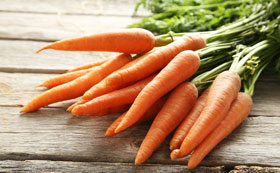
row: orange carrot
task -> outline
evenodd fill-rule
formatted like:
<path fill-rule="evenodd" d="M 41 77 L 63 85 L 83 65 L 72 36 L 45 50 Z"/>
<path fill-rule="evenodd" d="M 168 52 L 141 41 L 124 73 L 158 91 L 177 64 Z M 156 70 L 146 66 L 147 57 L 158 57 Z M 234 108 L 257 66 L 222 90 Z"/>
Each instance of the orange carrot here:
<path fill-rule="evenodd" d="M 137 124 L 146 121 L 152 120 L 158 113 L 164 104 L 167 98 L 167 96 L 164 96 L 161 98 L 152 105 L 145 113 L 135 124 Z M 117 127 L 121 121 L 124 116 L 125 116 L 126 112 L 125 112 L 114 121 L 108 128 L 105 134 L 106 137 L 111 137 L 116 135 L 118 134 L 114 132 Z"/>
<path fill-rule="evenodd" d="M 132 104 L 127 104 L 123 105 L 120 105 L 112 107 L 99 110 L 97 112 L 93 112 L 88 116 L 102 116 L 110 114 L 121 113 L 122 113 L 128 110 L 131 105 Z"/>
<path fill-rule="evenodd" d="M 142 163 L 149 158 L 152 154 L 160 145 L 165 139 L 180 123 L 185 117 L 191 109 L 195 102 L 197 98 L 198 92 L 196 86 L 189 82 L 184 82 L 174 89 L 171 93 L 166 102 L 161 110 L 155 118 L 147 134 L 142 143 L 138 152 L 135 160 L 135 164 L 138 165 Z"/>
<path fill-rule="evenodd" d="M 226 137 L 244 120 L 245 120 L 249 113 L 252 106 L 252 100 L 250 96 L 248 94 L 239 92 L 237 96 L 236 100 L 234 100 L 230 108 L 230 109 L 225 118 L 215 129 L 215 130 L 210 133 L 195 149 L 190 158 L 188 164 L 188 168 L 190 169 L 195 168 L 212 149 L 221 141 Z"/>
<path fill-rule="evenodd" d="M 87 100 L 82 100 L 84 99 L 80 100 L 76 102 L 70 106 L 68 107 L 66 111 L 69 112 L 71 112 L 75 106 L 86 103 L 87 102 L 89 101 Z"/>
<path fill-rule="evenodd" d="M 111 74 L 109 75 L 99 83 L 94 86 L 87 91 L 83 96 L 82 98 L 86 100 L 90 100 L 94 98 L 105 94 L 118 89 L 128 86 L 138 81 L 135 81 L 131 83 L 127 83 L 121 87 L 117 88 L 110 88 L 108 87 L 104 93 L 97 93 L 96 95 L 96 87 L 98 90 L 99 86 L 104 86 L 104 85 L 106 82 L 107 78 L 111 78 L 109 77 L 113 76 L 120 71 L 126 70 L 131 67 L 133 66 L 144 58 L 145 58 L 146 55 L 150 54 L 156 50 L 158 48 L 154 48 L 154 49 L 146 53 L 145 56 L 141 56 L 136 59 L 132 59 L 134 60 L 130 62 L 125 65 L 121 68 L 117 70 Z"/>
<path fill-rule="evenodd" d="M 179 157 L 183 157 L 189 154 L 208 134 L 223 120 L 227 113 L 233 100 L 236 98 L 238 93 L 240 89 L 241 83 L 240 77 L 234 72 L 226 71 L 219 74 L 214 81 L 210 88 L 210 89 L 206 105 L 198 118 L 183 141 L 179 150 L 173 150 L 171 153 L 171 158 L 172 160 Z"/>
<path fill-rule="evenodd" d="M 191 111 L 182 122 L 176 130 L 170 142 L 170 149 L 173 150 L 179 148 L 184 139 L 189 131 L 191 127 L 192 127 L 196 120 L 199 116 L 206 104 L 207 98 L 209 91 L 209 87 L 208 89 L 203 92 L 203 93 L 196 102 L 194 106 Z"/>
<path fill-rule="evenodd" d="M 66 72 L 71 72 L 78 71 L 82 70 L 87 69 L 101 65 L 110 59 L 111 58 L 106 58 L 108 59 L 104 59 L 90 63 L 79 66 L 69 70 Z"/>
<path fill-rule="evenodd" d="M 141 60 L 142 57 L 138 57 L 140 58 L 135 59 L 132 61 L 128 63 L 119 69 L 112 73 L 115 73 L 117 71 L 122 70 L 133 65 L 140 60 Z M 80 104 L 83 104 L 92 99 L 86 100 L 83 99 L 75 103 L 69 107 L 68 107 L 67 111 L 70 112 L 71 112 L 74 107 Z M 149 52 L 147 53 L 149 53 L 155 49 L 155 48 Z M 112 74 L 108 75 L 109 76 Z M 90 89 L 87 91 L 88 92 Z"/>
<path fill-rule="evenodd" d="M 129 104 L 133 103 L 133 102 L 142 89 L 155 77 L 155 74 L 143 80 L 136 83 L 125 88 L 120 89 L 95 98 L 93 100 L 89 101 L 84 104 L 80 104 L 74 107 L 72 111 L 72 114 L 79 116 L 80 115 L 87 115 L 92 113 L 90 112 L 95 112 L 99 110 L 100 109 L 104 109 L 109 107 L 121 105 L 125 104 Z"/>
<path fill-rule="evenodd" d="M 131 61 L 131 56 L 127 54 L 120 54 L 100 66 L 96 67 L 95 66 L 95 70 L 93 70 L 87 74 L 76 79 L 70 82 L 60 85 L 49 90 L 43 93 L 36 97 L 30 102 L 22 108 L 20 112 L 30 112 L 38 109 L 42 107 L 56 102 L 75 98 L 80 96 L 92 86 L 100 81 L 104 78 L 109 74 Z"/>
<path fill-rule="evenodd" d="M 144 29 L 136 28 L 133 29 L 124 29 L 112 32 L 102 33 L 86 36 L 58 41 L 39 49 L 36 53 L 38 53 L 43 50 L 47 49 L 51 49 L 69 51 L 102 51 L 117 52 L 131 54 L 137 54 L 147 52 L 153 48 L 155 43 L 154 35 L 149 31 Z"/>
<path fill-rule="evenodd" d="M 175 87 L 182 82 L 187 79 L 196 72 L 198 68 L 200 63 L 200 59 L 197 53 L 191 50 L 187 50 L 180 53 L 164 68 L 160 72 L 149 84 L 144 87 L 137 97 L 129 110 L 115 131 L 116 132 L 123 130 L 130 126 L 140 119 L 147 109 L 157 100 Z"/>
<path fill-rule="evenodd" d="M 93 69 L 83 69 L 85 70 L 81 70 L 67 73 L 62 74 L 58 76 L 53 77 L 47 80 L 41 84 L 35 86 L 37 87 L 41 87 L 52 88 L 56 86 L 61 85 L 65 83 L 69 82 L 77 78 L 86 74 L 92 70 Z"/>
<path fill-rule="evenodd" d="M 182 51 L 187 50 L 196 50 L 205 47 L 206 43 L 203 37 L 198 34 L 187 34 L 174 42 L 162 47 L 155 49 L 149 53 L 142 56 L 140 60 L 135 63 L 127 68 L 118 71 L 112 74 L 98 84 L 96 85 L 84 94 L 83 99 L 89 100 L 96 97 L 117 89 L 122 88 L 144 78 L 159 70 L 163 68 L 178 54 Z"/>

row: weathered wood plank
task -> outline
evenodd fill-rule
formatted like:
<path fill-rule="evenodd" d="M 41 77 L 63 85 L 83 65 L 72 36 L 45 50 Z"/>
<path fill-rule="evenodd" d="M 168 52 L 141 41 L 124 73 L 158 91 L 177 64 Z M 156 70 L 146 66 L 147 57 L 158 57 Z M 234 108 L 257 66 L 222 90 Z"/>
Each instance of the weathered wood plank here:
<path fill-rule="evenodd" d="M 34 86 L 56 75 L 44 74 L 39 74 L 17 73 L 0 73 L 0 105 L 9 106 L 19 106 L 19 107 L 25 104 L 32 99 L 32 98 L 46 90 L 43 88 L 34 88 Z M 65 108 L 67 107 L 75 101 L 73 100 L 69 101 L 67 101 L 60 103 L 54 104 L 51 106 Z"/>
<path fill-rule="evenodd" d="M 104 134 L 108 126 L 116 117 L 116 115 L 110 115 L 102 117 L 74 117 L 63 110 L 59 109 L 42 109 L 39 111 L 22 115 L 18 115 L 19 108 L 7 107 L 0 108 L 0 139 L 6 139 L 0 141 L 0 160 L 52 160 L 75 161 L 110 162 L 133 163 L 137 151 L 148 129 L 148 124 L 144 124 L 133 127 L 116 137 L 105 139 Z M 205 159 L 201 165 L 211 166 L 224 165 L 228 166 L 245 164 L 254 165 L 259 165 L 280 166 L 280 152 L 279 148 L 280 138 L 280 132 L 275 129 L 280 129 L 280 117 L 266 117 L 261 116 L 257 117 L 250 117 L 245 120 L 242 125 L 212 151 Z M 186 159 L 171 161 L 169 157 L 168 141 L 167 139 L 146 163 L 167 164 L 186 164 Z"/>
<path fill-rule="evenodd" d="M 87 172 L 102 173 L 106 172 L 115 173 L 134 172 L 132 173 L 143 172 L 163 173 L 170 172 L 177 173 L 181 172 L 188 173 L 198 173 L 202 172 L 213 173 L 221 173 L 225 172 L 223 166 L 217 167 L 199 167 L 195 169 L 191 170 L 186 170 L 186 166 L 180 165 L 170 165 L 148 164 L 137 166 L 127 163 L 116 163 L 94 162 L 85 162 L 55 161 L 35 160 L 17 161 L 7 160 L 5 161 L 0 161 L 0 172 L 59 172 Z"/>
<path fill-rule="evenodd" d="M 0 48 L 1 46 L 0 57 L 1 62 L 0 65 L 0 71 L 9 72 L 20 72 L 37 73 L 35 72 L 44 73 L 59 73 L 64 72 L 68 69 L 84 64 L 95 61 L 112 56 L 117 53 L 103 52 L 75 52 L 61 51 L 47 50 L 39 54 L 35 54 L 35 51 L 49 43 L 43 42 L 34 41 L 12 40 L 0 40 Z"/>
<path fill-rule="evenodd" d="M 139 2 L 136 0 L 97 0 L 93 1 L 83 0 L 39 0 L 41 1 L 33 0 L 13 0 L 13 4 L 8 0 L 0 0 L 0 11 L 5 12 L 14 12 L 37 13 L 48 13 L 55 14 L 53 13 L 74 14 L 83 14 L 106 15 L 119 15 L 132 16 L 136 2 Z M 148 11 L 145 10 L 140 7 L 138 15 L 149 15 Z"/>
<path fill-rule="evenodd" d="M 235 166 L 234 169 L 229 172 L 230 173 L 279 173 L 280 171 L 280 167 L 268 167 L 252 166 Z"/>
<path fill-rule="evenodd" d="M 255 92 L 253 99 L 254 104 L 253 105 L 253 109 L 251 113 L 254 115 L 260 115 L 275 116 L 279 116 L 280 100 L 280 90 L 279 92 L 280 86 L 280 78 L 275 76 L 274 78 L 270 78 L 269 76 L 263 76 L 265 77 L 261 77 L 259 81 L 257 82 Z"/>
<path fill-rule="evenodd" d="M 79 15 L 70 15 L 48 14 L 20 13 L 16 13 L 0 12 L 0 38 L 5 39 L 19 39 L 40 40 L 53 41 L 67 38 L 80 36 L 100 32 L 109 31 L 125 27 L 138 19 L 125 16 L 101 16 Z"/>
<path fill-rule="evenodd" d="M 9 73 L 0 73 L 0 105 L 13 106 L 20 105 L 24 105 L 34 97 L 44 91 L 44 89 L 35 89 L 34 86 L 38 84 L 55 75 L 45 74 L 39 74 Z M 254 99 L 254 104 L 251 112 L 251 116 L 280 116 L 280 92 L 279 87 L 280 89 L 280 83 L 279 79 L 274 78 L 274 80 L 267 80 L 271 78 L 268 75 L 266 78 L 264 77 L 257 83 L 256 87 L 256 91 Z M 66 101 L 66 102 L 54 104 L 52 106 L 65 108 L 75 101 Z"/>

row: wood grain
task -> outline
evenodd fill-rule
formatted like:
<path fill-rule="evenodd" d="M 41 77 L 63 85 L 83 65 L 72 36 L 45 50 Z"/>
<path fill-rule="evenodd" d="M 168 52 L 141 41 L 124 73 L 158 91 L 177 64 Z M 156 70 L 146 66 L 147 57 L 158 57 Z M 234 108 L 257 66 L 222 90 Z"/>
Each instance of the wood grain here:
<path fill-rule="evenodd" d="M 143 166 L 134 166 L 133 164 L 136 153 L 149 127 L 149 123 L 138 125 L 112 138 L 105 138 L 104 134 L 108 126 L 118 115 L 109 115 L 102 117 L 74 117 L 69 113 L 65 112 L 65 108 L 74 101 L 70 101 L 54 104 L 35 112 L 22 115 L 18 114 L 20 107 L 45 90 L 32 88 L 37 84 L 57 74 L 41 74 L 45 73 L 61 73 L 70 68 L 112 55 L 111 53 L 89 52 L 62 52 L 48 50 L 37 55 L 33 53 L 48 42 L 78 36 L 123 28 L 129 24 L 141 18 L 130 18 L 136 0 L 103 0 L 91 1 L 81 0 L 43 0 L 39 1 L 31 0 L 15 0 L 11 3 L 7 0 L 0 0 L 0 61 L 0 127 L 0 172 L 78 172 L 129 172 L 187 172 L 186 168 L 187 158 L 171 161 L 169 157 L 170 152 L 168 148 L 169 137 Z M 227 138 L 218 145 L 204 160 L 200 165 L 217 167 L 200 167 L 191 172 L 224 172 L 235 165 L 233 172 L 279 172 L 280 162 L 280 131 L 280 102 L 279 79 L 269 76 L 263 76 L 257 83 L 254 101 L 254 105 L 249 117 Z M 142 16 L 149 14 L 145 11 L 138 13 Z M 235 166 L 244 164 L 258 166 Z"/>
<path fill-rule="evenodd" d="M 143 172 L 164 173 L 169 172 L 178 173 L 182 172 L 187 173 L 198 173 L 202 172 L 213 173 L 223 173 L 225 168 L 221 166 L 217 167 L 199 167 L 195 169 L 191 170 L 186 170 L 186 166 L 180 165 L 169 165 L 147 164 L 139 166 L 135 166 L 134 164 L 126 163 L 116 163 L 94 162 L 81 162 L 59 161 L 47 161 L 37 160 L 15 161 L 8 160 L 6 161 L 0 161 L 0 172 L 59 172 L 64 173 L 75 172 L 87 172 L 102 173 L 107 172 L 114 173 L 135 172 L 133 173 Z"/>
<path fill-rule="evenodd" d="M 5 12 L 13 12 L 36 13 L 46 13 L 53 14 L 57 13 L 70 14 L 83 14 L 104 15 L 108 15 L 121 16 L 119 15 L 132 16 L 136 2 L 139 2 L 136 0 L 96 0 L 92 1 L 86 0 L 42 0 L 39 1 L 35 0 L 13 0 L 13 4 L 8 0 L 0 0 L 0 11 Z M 147 14 L 148 16 L 149 12 L 140 7 L 138 14 L 142 16 Z"/>
<path fill-rule="evenodd" d="M 35 89 L 34 86 L 46 80 L 51 77 L 58 75 L 59 74 L 50 74 L 16 73 L 0 73 L 0 105 L 11 106 L 17 106 L 24 105 L 34 97 L 44 91 L 44 89 Z M 278 109 L 280 106 L 280 90 L 279 91 L 280 83 L 276 77 L 272 78 L 269 76 L 263 76 L 260 81 L 258 81 L 256 86 L 256 90 L 253 107 L 251 111 L 251 116 L 280 116 L 280 109 Z M 52 107 L 61 107 L 64 109 L 76 100 L 71 101 L 67 101 L 60 103 L 53 104 Z"/>
<path fill-rule="evenodd" d="M 111 56 L 116 55 L 116 53 L 104 52 L 76 52 L 60 51 L 48 50 L 44 51 L 39 54 L 35 54 L 36 50 L 48 44 L 49 43 L 43 42 L 34 41 L 12 40 L 0 40 L 0 48 L 1 46 L 0 57 L 1 62 L 0 65 L 0 71 L 9 72 L 40 73 L 61 73 L 67 70 L 80 65 L 106 58 L 108 58 Z"/>
<path fill-rule="evenodd" d="M 0 138 L 5 140 L 0 140 L 0 160 L 54 160 L 71 161 L 133 163 L 137 151 L 149 127 L 149 124 L 143 124 L 133 127 L 113 138 L 105 138 L 104 134 L 108 126 L 118 115 L 111 115 L 100 117 L 74 117 L 62 109 L 48 108 L 35 112 L 22 115 L 18 114 L 19 108 L 15 107 L 0 108 Z M 280 133 L 276 129 L 280 129 L 280 117 L 266 117 L 260 116 L 258 117 L 250 117 L 246 119 L 242 125 L 216 147 L 205 159 L 201 165 L 204 166 L 214 166 L 223 165 L 228 166 L 245 164 L 254 165 L 259 165 L 280 166 L 280 152 L 279 148 L 280 138 Z M 181 164 L 186 165 L 187 159 L 180 159 L 172 162 L 169 157 L 170 152 L 168 148 L 168 143 L 170 136 L 146 163 L 155 164 Z"/>
<path fill-rule="evenodd" d="M 39 14 L 34 15 L 33 13 L 18 13 L 0 12 L 0 39 L 14 39 L 35 40 L 54 41 L 74 37 L 78 37 L 94 33 L 103 32 L 106 28 L 106 32 L 122 28 L 124 28 L 138 19 L 125 16 L 103 16 L 95 15 L 97 16 L 87 15 L 71 15 L 49 14 Z"/>
<path fill-rule="evenodd" d="M 280 172 L 280 167 L 268 167 L 252 166 L 247 166 L 241 165 L 243 166 L 235 166 L 234 169 L 229 172 L 230 173 L 275 173 Z"/>

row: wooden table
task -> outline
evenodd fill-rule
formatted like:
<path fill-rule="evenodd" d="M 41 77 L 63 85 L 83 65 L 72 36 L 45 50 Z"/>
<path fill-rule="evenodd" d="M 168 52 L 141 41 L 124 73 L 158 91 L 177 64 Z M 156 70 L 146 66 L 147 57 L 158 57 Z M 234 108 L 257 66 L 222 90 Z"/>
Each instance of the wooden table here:
<path fill-rule="evenodd" d="M 111 172 L 186 172 L 187 158 L 174 161 L 169 160 L 168 138 L 144 165 L 137 166 L 133 164 L 136 153 L 148 129 L 149 124 L 142 124 L 132 128 L 121 134 L 111 138 L 105 138 L 104 133 L 107 127 L 119 115 L 110 115 L 102 117 L 75 117 L 65 112 L 65 108 L 75 101 L 70 101 L 54 104 L 35 112 L 21 115 L 19 113 L 20 108 L 43 90 L 34 88 L 35 85 L 72 67 L 94 61 L 110 55 L 110 53 L 92 52 L 64 52 L 47 50 L 39 54 L 33 54 L 36 50 L 51 41 L 121 28 L 141 18 L 130 18 L 136 1 L 122 0 L 98 0 L 94 1 L 58 0 L 0 0 L 0 147 L 0 172 L 14 172 L 18 171 L 27 172 Z M 265 171 L 280 172 L 280 80 L 273 76 L 263 76 L 257 84 L 253 108 L 247 120 L 226 139 L 216 147 L 194 172 L 230 172 Z M 147 12 L 141 10 L 140 15 L 145 16 Z"/>

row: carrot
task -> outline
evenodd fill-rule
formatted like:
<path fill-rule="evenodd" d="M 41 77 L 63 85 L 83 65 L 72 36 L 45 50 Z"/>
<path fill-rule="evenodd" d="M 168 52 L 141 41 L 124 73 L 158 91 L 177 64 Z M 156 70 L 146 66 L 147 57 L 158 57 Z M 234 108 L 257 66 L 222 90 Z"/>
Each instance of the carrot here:
<path fill-rule="evenodd" d="M 83 69 L 85 70 L 76 71 L 62 74 L 58 76 L 53 77 L 47 80 L 41 84 L 35 86 L 37 87 L 41 87 L 52 88 L 56 86 L 61 85 L 65 83 L 69 82 L 77 78 L 86 74 L 92 70 L 93 69 Z"/>
<path fill-rule="evenodd" d="M 72 114 L 79 116 L 80 115 L 88 115 L 92 113 L 90 112 L 95 112 L 99 110 L 100 109 L 104 109 L 109 107 L 121 105 L 125 104 L 129 104 L 133 103 L 133 102 L 142 89 L 155 77 L 155 74 L 145 79 L 127 87 L 119 90 L 114 91 L 98 97 L 85 103 L 86 104 L 80 104 L 74 107 L 72 111 Z"/>
<path fill-rule="evenodd" d="M 49 90 L 43 93 L 36 97 L 30 102 L 22 108 L 20 112 L 30 112 L 38 109 L 42 107 L 56 102 L 75 98 L 80 96 L 92 86 L 100 81 L 109 74 L 117 69 L 121 67 L 130 61 L 131 61 L 131 56 L 127 54 L 120 54 L 107 62 L 98 67 L 95 67 L 95 70 L 93 70 L 87 74 L 76 79 L 70 82 L 60 85 Z"/>
<path fill-rule="evenodd" d="M 187 50 L 196 50 L 205 47 L 206 43 L 204 38 L 198 34 L 186 34 L 181 38 L 171 43 L 166 46 L 160 47 L 156 49 L 150 53 L 146 54 L 141 57 L 141 60 L 137 61 L 134 65 L 130 66 L 127 68 L 118 71 L 109 76 L 84 94 L 83 98 L 87 100 L 91 99 L 109 92 L 126 86 L 131 84 L 146 77 L 159 70 L 163 68 L 178 54 L 182 51 Z"/>
<path fill-rule="evenodd" d="M 99 110 L 97 112 L 93 112 L 89 115 L 92 116 L 102 116 L 110 114 L 121 113 L 127 111 L 131 105 L 132 104 L 127 104 L 123 105 L 120 105 L 112 107 Z"/>
<path fill-rule="evenodd" d="M 68 107 L 66 111 L 69 112 L 71 112 L 75 106 L 86 103 L 87 102 L 89 101 L 87 100 L 82 100 L 84 99 L 80 100 L 76 102 L 70 106 Z"/>
<path fill-rule="evenodd" d="M 71 72 L 78 71 L 82 70 L 87 69 L 101 65 L 110 59 L 111 58 L 106 58 L 108 59 L 104 59 L 90 63 L 79 66 L 69 70 L 66 72 Z"/>
<path fill-rule="evenodd" d="M 211 86 L 206 104 L 200 115 L 192 127 L 182 143 L 178 153 L 178 151 L 174 150 L 171 153 L 171 159 L 173 160 L 179 157 L 183 157 L 189 154 L 208 134 L 223 120 L 227 113 L 233 100 L 236 98 L 238 93 L 240 89 L 241 83 L 240 77 L 234 72 L 228 71 L 224 71 L 218 75 Z"/>
<path fill-rule="evenodd" d="M 196 147 L 189 160 L 188 164 L 188 168 L 190 169 L 195 168 L 212 149 L 221 141 L 226 137 L 244 120 L 245 120 L 249 113 L 253 103 L 251 98 L 248 94 L 239 92 L 241 93 L 238 93 L 237 97 L 232 104 L 229 111 L 226 116 L 224 120 L 216 127 L 214 131 L 213 131 Z"/>
<path fill-rule="evenodd" d="M 195 102 L 197 98 L 198 92 L 196 86 L 189 82 L 184 82 L 174 89 L 171 93 L 166 102 L 161 110 L 155 118 L 147 134 L 142 143 L 138 152 L 135 160 L 135 164 L 138 165 L 142 163 L 150 157 L 154 150 L 156 150 L 164 140 L 180 123 L 185 117 L 191 109 Z"/>
<path fill-rule="evenodd" d="M 141 56 L 128 63 L 121 68 L 117 70 L 111 74 L 107 76 L 107 77 L 97 84 L 91 88 L 86 92 L 85 93 L 82 98 L 86 100 L 90 100 L 94 98 L 105 94 L 118 89 L 128 86 L 138 81 L 136 80 L 130 83 L 126 83 L 126 85 L 122 85 L 121 87 L 116 88 L 112 88 L 108 86 L 108 88 L 105 88 L 106 92 L 101 93 L 96 91 L 97 89 L 98 91 L 100 87 L 103 87 L 107 85 L 106 83 L 107 79 L 112 77 L 120 71 L 126 70 L 131 67 L 138 63 L 140 61 L 148 55 L 155 51 L 155 50 L 159 48 L 154 48 L 154 49 L 148 52 L 143 56 Z"/>
<path fill-rule="evenodd" d="M 163 97 L 156 101 L 145 113 L 135 124 L 136 124 L 147 121 L 152 120 L 158 113 L 162 107 L 165 102 L 167 98 L 167 96 L 163 96 Z M 125 112 L 114 121 L 108 128 L 105 134 L 106 137 L 111 137 L 116 135 L 119 134 L 114 132 L 117 127 L 125 115 L 127 113 Z"/>
<path fill-rule="evenodd" d="M 155 39 L 153 35 L 150 31 L 143 29 L 137 28 L 132 29 L 124 29 L 112 32 L 102 33 L 77 38 L 67 39 L 55 42 L 40 49 L 35 53 L 38 53 L 43 50 L 47 49 L 51 49 L 69 51 L 102 51 L 117 52 L 131 54 L 137 54 L 147 52 L 153 48 L 155 43 Z"/>
<path fill-rule="evenodd" d="M 184 139 L 189 131 L 202 111 L 206 104 L 207 98 L 209 91 L 209 87 L 208 89 L 203 92 L 203 93 L 196 102 L 194 106 L 191 111 L 182 122 L 176 130 L 171 140 L 170 141 L 170 149 L 173 150 L 179 148 Z"/>
<path fill-rule="evenodd" d="M 130 126 L 140 119 L 147 109 L 157 100 L 162 96 L 174 88 L 179 84 L 188 78 L 196 72 L 198 68 L 200 63 L 200 59 L 197 53 L 191 50 L 187 50 L 180 53 L 164 68 L 160 72 L 149 84 L 144 87 L 135 100 L 128 112 L 119 125 L 115 131 L 116 133 Z"/>

